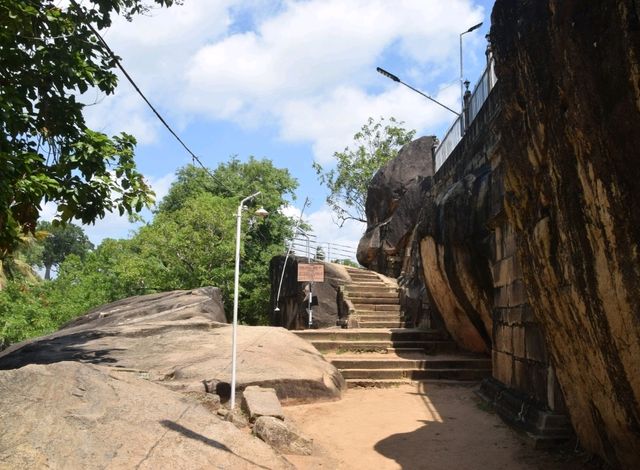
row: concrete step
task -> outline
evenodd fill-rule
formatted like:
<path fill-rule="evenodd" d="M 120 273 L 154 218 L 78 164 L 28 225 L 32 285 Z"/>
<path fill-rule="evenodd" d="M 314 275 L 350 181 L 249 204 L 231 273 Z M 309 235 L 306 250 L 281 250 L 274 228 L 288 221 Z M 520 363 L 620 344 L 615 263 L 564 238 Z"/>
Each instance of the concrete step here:
<path fill-rule="evenodd" d="M 472 381 L 479 381 L 487 377 L 491 376 L 491 369 L 478 369 L 445 368 L 441 369 L 353 369 L 341 370 L 341 373 L 345 379 L 353 379 L 396 380 L 406 379 L 411 380 L 449 380 Z"/>
<path fill-rule="evenodd" d="M 361 313 L 382 312 L 401 312 L 401 306 L 397 304 L 368 304 L 352 302 L 357 313 Z"/>
<path fill-rule="evenodd" d="M 420 341 L 439 340 L 443 338 L 442 332 L 438 330 L 428 330 L 401 328 L 359 328 L 355 329 L 330 329 L 306 330 L 296 331 L 295 334 L 309 341 L 328 340 L 348 342 L 349 341 Z"/>
<path fill-rule="evenodd" d="M 395 305 L 400 307 L 398 297 L 393 298 L 389 298 L 371 297 L 372 298 L 358 297 L 356 298 L 349 296 L 349 300 L 351 300 L 354 305 L 362 306 L 368 309 L 372 309 L 379 310 L 378 306 L 389 305 Z"/>
<path fill-rule="evenodd" d="M 339 352 L 382 352 L 382 353 L 394 350 L 419 350 L 427 354 L 454 353 L 458 351 L 457 345 L 454 342 L 446 340 L 420 341 L 382 341 L 378 340 L 368 341 L 348 341 L 350 342 L 331 340 L 315 340 L 310 342 L 320 353 Z"/>
<path fill-rule="evenodd" d="M 397 297 L 400 295 L 396 289 L 383 286 L 372 286 L 370 287 L 359 287 L 355 288 L 347 287 L 345 290 L 346 295 L 350 297 L 365 296 L 372 296 L 389 297 L 393 296 Z"/>
<path fill-rule="evenodd" d="M 398 288 L 387 284 L 380 280 L 368 279 L 366 280 L 361 280 L 347 284 L 346 285 L 347 288 L 354 287 L 360 287 L 364 288 L 369 287 L 383 287 L 392 289 L 396 289 Z"/>
<path fill-rule="evenodd" d="M 438 385 L 440 384 L 453 385 L 468 387 L 475 384 L 474 382 L 451 380 L 420 380 L 398 379 L 383 380 L 369 379 L 346 379 L 345 381 L 347 384 L 348 388 L 354 388 L 358 387 L 369 388 L 389 388 L 403 385 L 420 383 Z"/>
<path fill-rule="evenodd" d="M 460 358 L 441 356 L 425 356 L 419 359 L 406 359 L 393 355 L 386 358 L 366 356 L 362 358 L 355 356 L 340 357 L 341 355 L 326 358 L 339 370 L 358 369 L 416 369 L 425 370 L 448 369 L 458 368 L 463 369 L 474 369 L 491 370 L 491 360 L 487 358 Z M 386 354 L 381 354 L 377 356 L 389 356 Z"/>
<path fill-rule="evenodd" d="M 374 321 L 360 317 L 358 324 L 362 328 L 403 328 L 411 326 L 409 323 L 402 320 L 378 320 Z"/>
<path fill-rule="evenodd" d="M 404 316 L 399 312 L 391 312 L 393 311 L 385 312 L 376 312 L 375 311 L 366 313 L 362 312 L 358 312 L 357 316 L 360 321 L 395 321 L 399 322 L 404 321 Z"/>
<path fill-rule="evenodd" d="M 355 292 L 347 291 L 346 296 L 354 302 L 365 303 L 370 303 L 356 299 L 390 299 L 398 301 L 399 300 L 399 296 L 397 292 L 387 292 L 376 290 L 369 291 Z"/>

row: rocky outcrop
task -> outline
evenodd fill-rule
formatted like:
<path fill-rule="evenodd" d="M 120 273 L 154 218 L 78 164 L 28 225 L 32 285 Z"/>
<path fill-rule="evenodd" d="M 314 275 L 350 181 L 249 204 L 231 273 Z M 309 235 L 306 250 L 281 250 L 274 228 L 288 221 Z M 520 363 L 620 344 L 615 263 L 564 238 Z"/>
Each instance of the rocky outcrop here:
<path fill-rule="evenodd" d="M 88 469 L 169 468 L 184 469 L 227 468 L 252 469 L 258 467 L 280 469 L 291 468 L 289 464 L 265 443 L 219 418 L 204 407 L 183 395 L 137 377 L 135 373 L 74 362 L 61 362 L 47 365 L 30 365 L 16 370 L 0 371 L 0 395 L 2 399 L 0 410 L 0 466 L 4 468 L 79 468 Z"/>
<path fill-rule="evenodd" d="M 282 278 L 285 256 L 276 256 L 271 260 L 270 267 L 271 293 L 271 303 L 274 309 L 272 313 L 271 322 L 272 326 L 280 326 L 292 330 L 308 328 L 308 316 L 307 312 L 308 304 L 305 300 L 309 290 L 309 282 L 298 282 L 297 276 L 298 262 L 307 263 L 306 258 L 289 256 L 283 278 Z M 350 281 L 350 277 L 345 267 L 339 264 L 313 260 L 314 263 L 323 263 L 325 276 L 324 282 L 313 282 L 313 294 L 317 299 L 318 304 L 312 307 L 312 319 L 315 328 L 323 328 L 335 326 L 339 317 L 338 296 L 339 289 Z"/>
<path fill-rule="evenodd" d="M 418 228 L 418 235 L 424 278 L 431 300 L 441 315 L 448 331 L 463 349 L 476 352 L 488 352 L 491 347 L 492 317 L 492 280 L 489 265 L 490 251 L 488 234 L 490 173 L 486 165 L 477 170 L 469 173 L 462 179 L 452 184 L 447 181 L 436 181 L 432 192 L 425 198 Z"/>
<path fill-rule="evenodd" d="M 366 204 L 367 229 L 358 246 L 357 257 L 360 264 L 388 276 L 397 277 L 401 271 L 403 259 L 419 214 L 424 193 L 430 188 L 431 182 L 430 176 L 434 174 L 433 149 L 435 142 L 435 137 L 421 137 L 404 146 L 395 158 L 386 164 L 374 175 L 368 188 Z"/>
<path fill-rule="evenodd" d="M 64 361 L 76 361 L 95 364 L 128 371 L 174 390 L 208 392 L 216 392 L 224 398 L 230 395 L 231 357 L 231 326 L 216 321 L 223 312 L 217 289 L 206 288 L 193 291 L 180 291 L 126 299 L 94 310 L 51 335 L 14 345 L 0 354 L 0 369 L 13 369 L 29 364 L 49 364 Z M 275 388 L 281 401 L 298 402 L 339 398 L 345 383 L 338 371 L 321 356 L 313 346 L 282 328 L 239 326 L 237 336 L 237 387 L 241 390 L 250 385 L 263 385 Z"/>
<path fill-rule="evenodd" d="M 536 320 L 541 324 L 573 424 L 582 445 L 606 458 L 615 467 L 640 468 L 640 282 L 640 213 L 636 208 L 640 187 L 640 165 L 638 161 L 640 110 L 640 9 L 637 2 L 619 0 L 606 2 L 497 0 L 493 14 L 492 39 L 503 100 L 503 112 L 498 125 L 501 136 L 499 147 L 505 169 L 506 212 L 515 229 L 517 251 L 521 260 L 523 280 Z"/>

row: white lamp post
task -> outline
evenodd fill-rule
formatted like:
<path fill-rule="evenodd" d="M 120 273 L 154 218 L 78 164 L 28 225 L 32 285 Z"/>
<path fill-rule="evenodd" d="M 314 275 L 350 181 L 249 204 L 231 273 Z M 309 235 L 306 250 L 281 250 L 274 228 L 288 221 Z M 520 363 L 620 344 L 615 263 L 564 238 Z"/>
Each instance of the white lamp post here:
<path fill-rule="evenodd" d="M 462 40 L 462 36 L 475 30 L 482 26 L 484 22 L 481 22 L 471 27 L 467 30 L 461 33 L 460 34 L 460 79 L 461 101 L 461 114 L 465 113 L 464 112 L 464 90 L 463 83 L 464 85 L 463 70 L 463 63 Z"/>
<path fill-rule="evenodd" d="M 231 403 L 230 408 L 234 411 L 235 403 L 236 373 L 236 363 L 237 349 L 236 344 L 237 332 L 238 310 L 239 278 L 240 256 L 241 225 L 242 211 L 244 204 L 261 193 L 259 191 L 241 200 L 237 210 L 236 244 L 235 261 L 234 284 L 234 298 L 233 311 L 232 334 L 232 366 L 231 389 Z M 262 207 L 255 212 L 256 217 L 265 218 L 269 213 Z"/>

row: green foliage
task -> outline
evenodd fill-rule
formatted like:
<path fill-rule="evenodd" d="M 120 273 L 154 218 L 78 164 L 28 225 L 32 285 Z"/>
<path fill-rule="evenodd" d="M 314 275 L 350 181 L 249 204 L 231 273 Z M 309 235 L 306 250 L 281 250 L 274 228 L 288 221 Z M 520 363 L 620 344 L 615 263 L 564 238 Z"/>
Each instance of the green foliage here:
<path fill-rule="evenodd" d="M 344 152 L 335 152 L 334 157 L 337 163 L 335 168 L 327 171 L 317 162 L 313 162 L 313 167 L 319 177 L 321 183 L 326 185 L 330 192 L 326 200 L 342 225 L 347 220 L 355 220 L 366 223 L 365 206 L 368 187 L 371 180 L 377 171 L 386 163 L 394 158 L 402 146 L 410 142 L 415 134 L 415 130 L 408 131 L 402 127 L 403 122 L 398 122 L 392 117 L 386 125 L 382 117 L 377 123 L 371 117 L 354 137 L 354 146 L 345 148 Z"/>
<path fill-rule="evenodd" d="M 75 254 L 82 258 L 89 250 L 93 249 L 93 245 L 89 240 L 81 227 L 70 223 L 66 224 L 55 224 L 45 221 L 38 223 L 37 231 L 44 235 L 43 241 L 37 244 L 41 247 L 37 253 L 33 253 L 37 249 L 31 249 L 30 256 L 33 264 L 45 268 L 45 279 L 50 280 L 50 271 L 53 266 L 58 266 L 68 255 Z"/>
<path fill-rule="evenodd" d="M 94 31 L 110 27 L 113 13 L 129 17 L 149 9 L 142 0 L 94 0 L 78 3 L 74 1 L 65 9 L 59 7 L 59 2 L 52 0 L 0 0 L 0 180 L 0 259 L 4 259 L 20 246 L 21 234 L 35 231 L 41 203 L 50 201 L 57 204 L 57 220 L 68 221 L 75 217 L 85 223 L 90 223 L 116 209 L 121 213 L 138 211 L 152 202 L 152 191 L 134 165 L 135 138 L 125 133 L 111 138 L 87 128 L 82 112 L 85 105 L 78 99 L 91 88 L 111 95 L 118 81 L 114 71 L 115 61 L 106 48 L 95 36 Z M 154 0 L 158 5 L 169 6 L 174 0 Z"/>
<path fill-rule="evenodd" d="M 0 290 L 0 345 L 47 333 L 96 306 L 134 295 L 212 285 L 222 290 L 227 316 L 231 317 L 234 277 L 236 211 L 241 198 L 258 191 L 263 191 L 243 214 L 239 306 L 239 321 L 251 324 L 264 324 L 268 323 L 270 285 L 268 275 L 269 260 L 283 251 L 285 240 L 291 233 L 293 222 L 278 211 L 287 203 L 287 196 L 293 197 L 297 183 L 285 169 L 274 168 L 272 161 L 251 159 L 245 163 L 233 158 L 214 169 L 212 178 L 205 170 L 189 166 L 182 169 L 168 195 L 160 204 L 152 222 L 144 226 L 129 240 L 104 240 L 95 250 L 70 252 L 60 264 L 56 279 L 46 283 L 28 282 L 23 278 L 8 281 L 7 289 Z M 265 221 L 254 220 L 250 215 L 262 204 L 271 213 Z M 45 224 L 44 229 L 55 229 Z"/>

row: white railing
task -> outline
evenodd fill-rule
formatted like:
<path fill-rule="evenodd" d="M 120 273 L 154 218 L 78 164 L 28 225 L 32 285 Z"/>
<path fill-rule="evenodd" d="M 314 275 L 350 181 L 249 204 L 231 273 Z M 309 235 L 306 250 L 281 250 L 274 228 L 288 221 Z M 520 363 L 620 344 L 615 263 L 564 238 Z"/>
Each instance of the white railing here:
<path fill-rule="evenodd" d="M 329 242 L 318 241 L 315 235 L 311 234 L 297 234 L 293 239 L 287 241 L 287 247 L 291 247 L 292 252 L 299 256 L 311 259 L 318 260 L 322 257 L 325 261 L 340 260 L 348 259 L 353 261 L 355 258 L 355 248 L 347 245 Z"/>
<path fill-rule="evenodd" d="M 473 122 L 489 95 L 497 80 L 494 69 L 494 61 L 490 58 L 489 65 L 484 71 L 473 91 L 466 107 L 461 117 L 456 119 L 435 151 L 435 171 L 437 171 L 451 154 L 461 140 L 464 133 L 462 128 L 466 129 Z M 463 118 L 466 114 L 468 123 L 463 127 Z"/>

